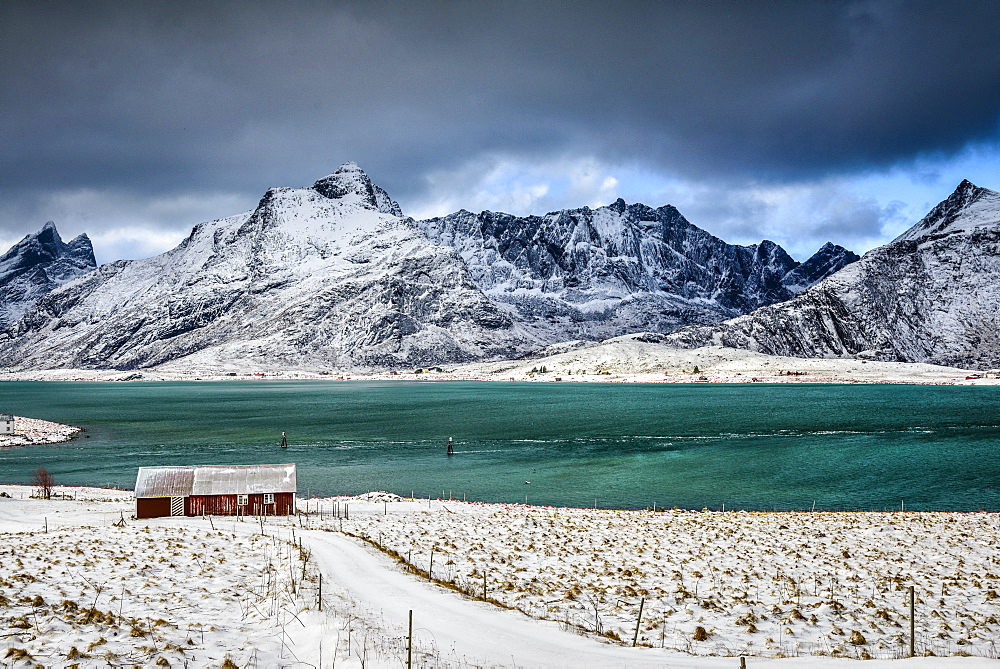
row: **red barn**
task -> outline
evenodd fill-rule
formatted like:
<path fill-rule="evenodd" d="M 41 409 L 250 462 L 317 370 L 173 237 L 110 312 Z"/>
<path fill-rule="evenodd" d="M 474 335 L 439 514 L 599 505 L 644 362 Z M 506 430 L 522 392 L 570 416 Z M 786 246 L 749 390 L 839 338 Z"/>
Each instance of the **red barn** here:
<path fill-rule="evenodd" d="M 139 467 L 135 489 L 136 518 L 148 518 L 170 516 L 229 515 L 289 515 L 295 512 L 296 464 L 274 465 L 210 465 L 187 467 Z"/>

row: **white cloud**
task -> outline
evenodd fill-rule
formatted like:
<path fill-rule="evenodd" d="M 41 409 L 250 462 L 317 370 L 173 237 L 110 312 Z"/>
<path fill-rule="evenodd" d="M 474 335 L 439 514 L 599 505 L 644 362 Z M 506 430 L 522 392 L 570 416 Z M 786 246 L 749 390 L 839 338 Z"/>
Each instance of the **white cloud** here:
<path fill-rule="evenodd" d="M 805 183 L 772 185 L 755 183 L 738 185 L 687 181 L 634 166 L 605 164 L 592 157 L 531 162 L 507 156 L 470 162 L 455 170 L 434 172 L 427 177 L 426 196 L 404 205 L 404 211 L 416 218 L 440 216 L 462 209 L 502 211 L 518 215 L 541 214 L 566 208 L 603 206 L 619 198 L 656 207 L 672 203 L 690 222 L 731 243 L 752 244 L 768 238 L 782 245 L 796 258 L 805 259 L 828 240 L 861 252 L 889 240 L 907 226 L 905 205 L 893 199 L 882 199 L 860 192 L 850 178 L 831 178 Z"/>
<path fill-rule="evenodd" d="M 494 156 L 469 162 L 457 169 L 432 172 L 426 176 L 425 195 L 403 204 L 405 213 L 418 219 L 445 215 L 461 209 L 477 212 L 485 210 L 509 213 L 521 216 L 584 206 L 596 207 L 611 203 L 618 197 L 619 183 L 615 169 L 592 158 L 578 159 L 564 158 L 535 162 L 509 157 Z"/>
<path fill-rule="evenodd" d="M 896 235 L 888 230 L 907 226 L 901 215 L 902 203 L 892 200 L 886 202 L 860 194 L 848 179 L 831 178 L 807 183 L 776 185 L 753 184 L 737 188 L 687 187 L 680 194 L 681 200 L 674 203 L 690 221 L 731 243 L 750 244 L 769 239 L 780 244 L 795 258 L 803 260 L 817 250 L 824 242 L 831 241 L 860 253 L 889 240 Z"/>

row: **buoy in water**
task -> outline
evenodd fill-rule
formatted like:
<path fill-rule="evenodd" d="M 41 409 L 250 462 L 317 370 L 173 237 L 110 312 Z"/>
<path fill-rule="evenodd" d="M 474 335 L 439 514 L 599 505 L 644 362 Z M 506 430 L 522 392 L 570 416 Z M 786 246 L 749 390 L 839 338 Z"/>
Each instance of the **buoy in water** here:
<path fill-rule="evenodd" d="M 286 435 L 286 434 L 283 430 L 280 445 L 281 448 L 284 449 L 288 447 Z"/>
<path fill-rule="evenodd" d="M 454 453 L 453 440 L 450 436 L 448 439 L 447 446 L 447 454 L 449 455 L 453 455 Z"/>

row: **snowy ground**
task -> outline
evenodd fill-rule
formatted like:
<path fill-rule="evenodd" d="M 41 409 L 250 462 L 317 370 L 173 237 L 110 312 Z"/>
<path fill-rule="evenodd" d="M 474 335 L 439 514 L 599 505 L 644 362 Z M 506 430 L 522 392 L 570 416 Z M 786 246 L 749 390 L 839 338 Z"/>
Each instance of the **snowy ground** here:
<path fill-rule="evenodd" d="M 856 383 L 995 384 L 998 378 L 966 380 L 973 371 L 920 363 L 885 362 L 839 358 L 797 358 L 767 355 L 746 350 L 715 346 L 692 349 L 678 349 L 643 339 L 643 335 L 629 335 L 578 348 L 566 345 L 544 357 L 501 363 L 478 363 L 453 370 L 454 375 L 486 376 L 493 378 L 551 380 L 559 376 L 563 381 L 661 382 L 679 383 L 700 381 L 730 383 L 762 382 L 775 383 Z M 544 367 L 545 373 L 531 373 Z"/>
<path fill-rule="evenodd" d="M 49 444 L 69 441 L 80 432 L 81 428 L 43 420 L 17 416 L 13 416 L 14 422 L 14 434 L 0 434 L 0 448 L 7 447 L 34 444 Z"/>
<path fill-rule="evenodd" d="M 260 369 L 235 366 L 231 361 L 219 361 L 210 369 L 193 366 L 182 358 L 160 368 L 133 372 L 90 370 L 47 370 L 1 373 L 0 379 L 15 380 L 111 381 L 304 379 L 347 380 L 464 380 L 562 382 L 750 383 L 754 381 L 772 383 L 897 383 L 993 385 L 1000 384 L 1000 370 L 969 370 L 919 363 L 882 362 L 869 360 L 833 358 L 812 359 L 772 356 L 745 350 L 714 346 L 690 350 L 673 348 L 641 334 L 620 337 L 602 342 L 568 342 L 550 347 L 527 360 L 504 361 L 435 368 L 418 373 L 414 370 L 368 374 L 342 370 Z M 979 374 L 981 378 L 967 379 L 971 374 Z"/>
<path fill-rule="evenodd" d="M 414 612 L 414 666 L 629 667 L 737 668 L 736 653 L 749 653 L 748 668 L 845 667 L 855 662 L 835 655 L 878 658 L 863 667 L 997 667 L 999 554 L 997 514 L 706 513 L 561 509 L 432 500 L 403 501 L 385 494 L 300 502 L 303 514 L 291 519 L 172 518 L 135 521 L 130 492 L 59 487 L 56 500 L 31 500 L 28 486 L 0 486 L 0 574 L 0 658 L 9 666 L 123 665 L 405 667 L 408 613 Z M 917 587 L 917 652 L 972 656 L 892 661 L 904 653 L 908 632 L 905 587 Z M 638 648 L 630 648 L 640 603 L 645 598 Z M 865 643 L 850 643 L 856 631 Z M 485 573 L 487 602 L 481 601 Z"/>

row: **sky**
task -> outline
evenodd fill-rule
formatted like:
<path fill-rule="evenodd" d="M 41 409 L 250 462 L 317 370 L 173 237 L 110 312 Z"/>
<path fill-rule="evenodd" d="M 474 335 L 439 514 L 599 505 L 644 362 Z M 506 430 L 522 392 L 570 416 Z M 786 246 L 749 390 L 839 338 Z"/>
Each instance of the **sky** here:
<path fill-rule="evenodd" d="M 252 209 L 270 186 L 306 187 L 348 161 L 356 162 L 415 219 L 464 209 L 528 215 L 624 200 L 677 207 L 690 222 L 733 244 L 775 240 L 801 261 L 828 240 L 860 252 L 892 240 L 953 191 L 962 179 L 1000 191 L 1000 6 L 999 2 L 815 1 L 457 2 L 61 2 L 0 0 L 0 252 L 52 219 L 66 240 L 85 231 L 93 241 L 99 262 L 155 256 L 179 243 L 195 224 Z"/>

